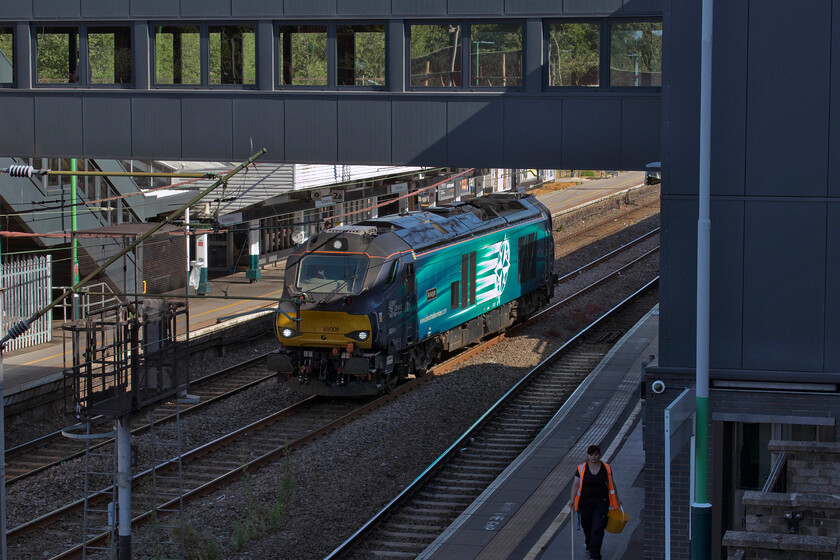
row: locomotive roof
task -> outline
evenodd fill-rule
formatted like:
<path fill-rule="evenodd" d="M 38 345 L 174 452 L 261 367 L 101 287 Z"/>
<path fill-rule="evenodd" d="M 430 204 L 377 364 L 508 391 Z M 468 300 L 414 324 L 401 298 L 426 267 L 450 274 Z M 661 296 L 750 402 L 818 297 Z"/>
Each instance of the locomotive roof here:
<path fill-rule="evenodd" d="M 391 232 L 404 240 L 415 250 L 421 250 L 466 236 L 477 234 L 496 229 L 524 220 L 532 219 L 540 213 L 542 205 L 537 206 L 535 198 L 531 195 L 525 195 L 518 193 L 503 193 L 432 207 L 422 211 L 399 215 L 391 215 L 359 222 L 354 226 L 375 226 L 379 234 Z"/>

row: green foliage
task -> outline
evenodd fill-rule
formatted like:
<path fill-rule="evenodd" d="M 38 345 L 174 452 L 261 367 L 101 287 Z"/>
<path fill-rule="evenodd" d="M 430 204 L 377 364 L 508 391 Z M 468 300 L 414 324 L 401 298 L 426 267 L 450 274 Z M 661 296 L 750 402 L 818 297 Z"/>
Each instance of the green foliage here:
<path fill-rule="evenodd" d="M 222 557 L 221 549 L 214 537 L 198 530 L 189 524 L 185 524 L 184 529 L 184 542 L 188 560 L 220 560 Z"/>
<path fill-rule="evenodd" d="M 37 46 L 37 71 L 39 83 L 70 83 L 78 80 L 77 72 L 78 64 L 78 50 L 79 38 L 75 28 L 49 28 L 39 27 L 36 38 Z M 75 52 L 71 52 L 71 37 L 75 45 Z"/>
<path fill-rule="evenodd" d="M 550 29 L 550 51 L 549 55 L 550 73 L 550 86 L 597 86 L 599 81 L 599 69 L 600 25 L 592 23 L 553 24 Z"/>
<path fill-rule="evenodd" d="M 235 551 L 240 551 L 248 541 L 263 535 L 280 526 L 287 516 L 287 506 L 292 498 L 295 485 L 291 472 L 288 449 L 282 466 L 281 483 L 275 494 L 273 503 L 266 505 L 259 502 L 253 490 L 251 475 L 244 466 L 242 480 L 245 485 L 244 495 L 246 504 L 245 511 L 242 517 L 234 521 L 231 543 Z"/>
<path fill-rule="evenodd" d="M 282 68 L 281 72 L 282 82 L 287 85 L 318 86 L 327 84 L 327 36 L 325 27 L 303 26 L 297 27 L 289 26 L 281 28 L 281 52 L 280 56 Z M 290 45 L 290 52 L 284 52 L 284 45 Z"/>
<path fill-rule="evenodd" d="M 4 56 L 11 64 L 13 61 L 13 34 L 10 28 L 0 28 L 0 56 Z"/>
<path fill-rule="evenodd" d="M 662 67 L 662 22 L 632 22 L 628 23 L 613 24 L 611 27 L 610 62 L 611 69 L 617 69 L 635 73 L 637 61 L 639 74 L 652 73 L 661 73 Z"/>
<path fill-rule="evenodd" d="M 185 84 L 196 85 L 200 84 L 200 36 L 198 27 L 190 26 L 167 26 L 156 28 L 155 39 L 155 54 L 156 84 Z"/>

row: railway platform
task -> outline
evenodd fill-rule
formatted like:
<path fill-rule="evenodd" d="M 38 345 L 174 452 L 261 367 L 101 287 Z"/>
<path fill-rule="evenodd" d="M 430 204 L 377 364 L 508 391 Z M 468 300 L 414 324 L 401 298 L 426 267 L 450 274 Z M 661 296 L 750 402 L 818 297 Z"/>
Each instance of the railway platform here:
<path fill-rule="evenodd" d="M 573 529 L 573 518 L 568 507 L 571 485 L 576 466 L 585 460 L 586 447 L 593 444 L 601 445 L 604 460 L 612 465 L 617 492 L 630 519 L 622 534 L 606 534 L 602 553 L 604 560 L 629 560 L 643 557 L 643 538 L 640 520 L 645 498 L 643 469 L 645 458 L 642 443 L 642 401 L 640 391 L 644 365 L 655 362 L 658 352 L 658 305 L 648 313 L 623 337 L 566 402 L 534 441 L 418 558 L 424 560 L 543 560 L 562 558 L 573 560 L 588 559 L 582 531 Z"/>
<path fill-rule="evenodd" d="M 276 301 L 233 299 L 237 297 L 279 298 L 282 293 L 285 258 L 281 258 L 262 269 L 261 278 L 257 283 L 250 283 L 243 271 L 213 279 L 210 283 L 210 293 L 205 297 L 191 297 L 188 311 L 190 339 L 218 337 L 221 345 L 225 338 L 233 338 L 242 334 L 242 329 L 256 328 L 252 322 L 262 314 L 264 319 L 276 305 Z M 53 392 L 62 381 L 66 354 L 69 360 L 70 342 L 65 345 L 61 319 L 53 322 L 53 336 L 51 342 L 19 350 L 6 352 L 2 356 L 3 372 L 2 383 L 7 415 L 20 402 L 36 402 L 38 394 Z M 613 199 L 624 197 L 626 192 L 642 187 L 643 174 L 638 172 L 625 172 L 620 177 L 583 183 L 565 190 L 539 195 L 540 200 L 545 204 L 556 218 L 576 209 L 604 203 Z M 176 298 L 188 292 L 182 290 L 166 294 Z"/>
<path fill-rule="evenodd" d="M 252 328 L 252 322 L 261 316 L 272 315 L 277 301 L 238 299 L 247 297 L 281 298 L 285 258 L 263 268 L 260 281 L 252 284 L 246 277 L 245 270 L 211 280 L 209 293 L 205 296 L 193 296 L 189 298 L 189 329 L 191 341 L 203 337 L 219 336 L 230 329 L 239 330 Z M 6 406 L 13 406 L 18 399 L 32 399 L 38 391 L 50 391 L 63 377 L 65 355 L 70 364 L 71 344 L 69 338 L 65 346 L 61 320 L 55 320 L 53 324 L 52 342 L 3 354 L 3 387 Z M 176 299 L 187 294 L 184 290 L 166 293 Z M 186 330 L 186 325 L 179 325 L 179 332 Z M 195 294 L 190 288 L 189 294 Z"/>

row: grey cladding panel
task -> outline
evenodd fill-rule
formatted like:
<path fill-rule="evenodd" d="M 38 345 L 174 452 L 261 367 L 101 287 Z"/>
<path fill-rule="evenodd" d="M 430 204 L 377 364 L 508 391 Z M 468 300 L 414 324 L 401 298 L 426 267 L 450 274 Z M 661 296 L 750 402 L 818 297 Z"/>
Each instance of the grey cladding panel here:
<path fill-rule="evenodd" d="M 20 0 L 0 0 L 0 13 L 3 19 L 10 21 L 16 18 L 25 19 L 32 19 L 32 4 L 29 2 L 24 2 Z"/>
<path fill-rule="evenodd" d="M 424 15 L 433 16 L 441 16 L 447 14 L 447 0 L 427 0 L 423 2 L 419 2 L 416 0 L 392 0 L 392 13 L 396 16 L 420 16 Z"/>
<path fill-rule="evenodd" d="M 279 17 L 283 15 L 283 2 L 280 0 L 232 0 L 232 12 L 235 17 L 256 17 L 260 16 Z"/>
<path fill-rule="evenodd" d="M 549 169 L 559 167 L 562 142 L 562 111 L 563 101 L 559 99 L 547 99 L 507 98 L 504 104 L 504 132 L 503 139 L 512 138 L 516 140 L 504 142 L 504 158 L 501 166 L 508 168 L 538 168 Z"/>
<path fill-rule="evenodd" d="M 285 16 L 289 17 L 308 16 L 332 16 L 336 15 L 336 0 L 285 0 L 284 8 Z"/>
<path fill-rule="evenodd" d="M 701 40 L 699 27 L 695 24 L 701 20 L 700 6 L 699 2 L 672 2 L 671 19 L 664 22 L 666 29 L 679 29 L 681 33 L 665 33 L 663 41 L 663 98 L 664 108 L 662 121 L 663 131 L 662 147 L 664 172 L 663 193 L 672 194 L 696 194 L 698 181 L 699 127 L 699 86 L 700 48 Z M 681 71 L 684 69 L 695 69 L 695 71 Z M 677 180 L 667 180 L 674 176 Z"/>
<path fill-rule="evenodd" d="M 35 101 L 35 148 L 37 154 L 47 157 L 58 157 L 81 153 L 82 143 L 82 105 L 81 98 L 62 98 L 58 99 L 38 98 Z"/>
<path fill-rule="evenodd" d="M 145 158 L 156 159 L 182 159 L 183 155 L 181 151 L 181 101 L 177 96 L 170 97 L 140 97 L 132 99 L 132 118 L 131 123 L 132 133 L 133 157 L 137 159 Z M 161 157 L 163 155 L 172 157 Z"/>
<path fill-rule="evenodd" d="M 0 113 L 0 130 L 4 131 L 0 136 L 0 154 L 9 155 L 38 155 L 35 150 L 34 123 L 34 98 L 23 96 L 15 96 L 3 95 L 3 109 Z"/>
<path fill-rule="evenodd" d="M 112 0 L 81 0 L 81 18 L 124 18 L 130 16 L 129 7 L 128 1 L 118 2 Z"/>
<path fill-rule="evenodd" d="M 632 15 L 657 15 L 661 16 L 663 11 L 663 0 L 623 0 L 623 8 L 613 15 L 631 16 Z M 717 5 L 715 7 L 717 10 Z"/>
<path fill-rule="evenodd" d="M 507 15 L 518 15 L 529 16 L 535 14 L 561 14 L 561 0 L 505 0 L 505 11 Z"/>
<path fill-rule="evenodd" d="M 622 101 L 618 98 L 574 98 L 568 97 L 564 100 L 562 117 L 563 133 L 562 159 L 564 168 L 579 169 L 618 169 L 621 161 L 620 154 L 621 129 L 615 124 L 620 122 Z"/>
<path fill-rule="evenodd" d="M 338 161 L 336 140 L 337 130 L 337 102 L 335 98 L 298 98 L 285 100 L 285 141 L 287 161 L 292 162 L 333 163 Z"/>
<path fill-rule="evenodd" d="M 337 139 L 338 161 L 347 163 L 374 164 L 381 161 L 391 162 L 391 102 L 372 99 L 366 100 L 338 100 L 338 124 Z"/>
<path fill-rule="evenodd" d="M 167 16 L 178 17 L 180 14 L 180 3 L 172 0 L 131 0 L 131 15 L 135 17 L 163 17 Z"/>
<path fill-rule="evenodd" d="M 826 292 L 826 322 L 825 345 L 825 371 L 831 371 L 836 372 L 840 371 L 840 319 L 840 271 L 840 221 L 840 205 L 831 203 L 828 207 L 828 231 L 827 242 L 829 249 L 826 255 L 826 285 L 830 287 Z"/>
<path fill-rule="evenodd" d="M 840 197 L 840 111 L 834 110 L 831 114 L 831 119 L 829 129 L 829 158 L 828 195 L 834 197 Z M 832 37 L 832 50 L 831 83 L 831 94 L 830 107 L 840 107 L 840 33 L 835 32 Z M 840 29 L 840 10 L 834 10 L 832 28 L 836 30 Z"/>
<path fill-rule="evenodd" d="M 824 350 L 826 223 L 826 208 L 824 203 L 781 201 L 752 201 L 747 203 L 745 219 L 743 365 L 744 369 L 761 369 L 807 371 L 822 371 Z"/>
<path fill-rule="evenodd" d="M 391 10 L 391 0 L 337 0 L 337 14 L 340 16 L 390 16 Z"/>
<path fill-rule="evenodd" d="M 739 200 L 724 200 L 712 200 L 710 211 L 713 226 L 711 232 L 711 253 L 714 257 L 711 271 L 710 312 L 710 367 L 736 369 L 741 367 L 741 339 L 743 314 L 743 278 L 744 202 Z M 697 217 L 696 213 L 688 222 L 696 229 Z M 688 252 L 696 257 L 696 249 Z"/>
<path fill-rule="evenodd" d="M 714 20 L 713 75 L 713 90 L 726 93 L 713 96 L 712 105 L 711 186 L 714 195 L 744 195 L 745 139 L 746 113 L 747 37 L 743 31 L 747 26 L 747 4 L 742 2 L 724 2 L 715 6 Z"/>
<path fill-rule="evenodd" d="M 81 13 L 80 0 L 32 0 L 33 10 L 33 14 L 35 18 L 45 18 L 49 19 L 58 18 L 78 18 Z"/>
<path fill-rule="evenodd" d="M 563 0 L 563 13 L 566 15 L 591 14 L 599 14 L 597 15 L 609 14 L 622 9 L 622 0 Z"/>
<path fill-rule="evenodd" d="M 694 367 L 695 361 L 696 284 L 697 206 L 696 200 L 674 199 L 663 198 L 661 202 L 661 240 L 660 258 L 661 268 L 660 291 L 660 365 L 675 367 Z"/>
<path fill-rule="evenodd" d="M 398 165 L 422 165 L 441 166 L 447 163 L 447 104 L 444 99 L 396 100 L 391 103 L 393 115 L 393 162 Z"/>
<path fill-rule="evenodd" d="M 125 96 L 102 97 L 85 97 L 83 103 L 84 125 L 84 154 L 93 157 L 120 159 L 131 153 L 131 128 L 123 124 L 131 122 L 131 100 Z M 124 125 L 115 125 L 120 122 Z"/>
<path fill-rule="evenodd" d="M 448 9 L 449 15 L 504 15 L 504 0 L 448 0 Z"/>
<path fill-rule="evenodd" d="M 231 0 L 180 0 L 181 4 L 181 15 L 187 17 L 202 17 L 227 16 L 231 16 Z"/>
<path fill-rule="evenodd" d="M 267 148 L 267 156 L 280 161 L 285 157 L 284 134 L 284 103 L 274 99 L 235 99 L 233 103 L 233 160 L 238 161 L 243 160 L 262 148 Z"/>
<path fill-rule="evenodd" d="M 463 101 L 459 99 L 449 98 L 448 103 L 448 164 L 457 167 L 496 167 L 495 163 L 503 160 L 503 102 L 499 99 L 480 101 Z"/>
<path fill-rule="evenodd" d="M 621 101 L 621 160 L 617 169 L 643 169 L 646 164 L 655 161 L 661 161 L 661 154 L 660 150 L 661 134 L 660 124 L 661 118 L 661 102 L 660 98 L 626 98 Z"/>
<path fill-rule="evenodd" d="M 827 188 L 829 97 L 829 56 L 831 41 L 831 0 L 792 2 L 785 0 L 764 0 L 761 9 L 750 10 L 748 84 L 746 193 L 752 195 L 826 196 Z"/>
<path fill-rule="evenodd" d="M 218 155 L 214 158 L 229 162 L 232 158 L 232 137 L 233 105 L 230 98 L 193 98 L 185 97 L 182 101 L 182 127 L 183 137 L 182 154 L 185 159 L 209 161 L 208 154 Z"/>

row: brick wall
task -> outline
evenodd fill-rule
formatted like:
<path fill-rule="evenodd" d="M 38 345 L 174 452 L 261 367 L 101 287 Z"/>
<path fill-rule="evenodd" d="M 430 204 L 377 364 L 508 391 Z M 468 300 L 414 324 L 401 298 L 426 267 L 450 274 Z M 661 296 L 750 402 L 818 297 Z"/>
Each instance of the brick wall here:
<path fill-rule="evenodd" d="M 645 456 L 645 508 L 643 513 L 644 533 L 644 559 L 656 560 L 665 558 L 665 531 L 664 410 L 681 394 L 685 387 L 693 385 L 694 380 L 684 375 L 665 374 L 660 372 L 652 375 L 648 373 L 645 380 L 645 429 L 644 434 Z M 690 445 L 686 445 L 672 463 L 671 476 L 671 559 L 676 560 L 689 560 L 690 482 Z M 667 389 L 657 396 L 651 389 L 651 382 L 662 379 Z"/>
<path fill-rule="evenodd" d="M 142 280 L 146 281 L 146 293 L 153 294 L 163 293 L 184 288 L 187 282 L 186 261 L 186 236 L 171 236 L 167 233 L 153 236 L 144 242 L 142 248 L 142 269 L 139 275 Z M 162 228 L 162 232 L 168 228 Z"/>

